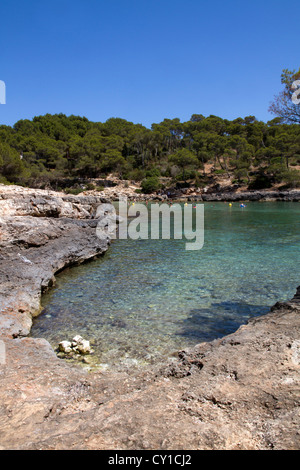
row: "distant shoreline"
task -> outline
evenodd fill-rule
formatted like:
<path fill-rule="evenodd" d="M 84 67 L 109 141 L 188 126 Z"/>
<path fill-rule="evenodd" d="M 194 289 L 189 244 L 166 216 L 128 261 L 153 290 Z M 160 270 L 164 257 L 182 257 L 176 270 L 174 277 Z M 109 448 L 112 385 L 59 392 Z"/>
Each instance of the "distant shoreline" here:
<path fill-rule="evenodd" d="M 213 186 L 209 186 L 205 188 L 198 188 L 194 186 L 179 187 L 168 188 L 147 194 L 142 192 L 138 183 L 128 181 L 116 180 L 107 180 L 107 185 L 101 191 L 93 190 L 83 190 L 76 195 L 81 196 L 93 196 L 102 197 L 110 201 L 117 201 L 121 198 L 125 197 L 130 201 L 170 201 L 168 202 L 180 201 L 184 202 L 227 201 L 231 202 L 238 201 L 268 201 L 300 201 L 300 188 L 290 189 L 277 188 L 261 189 L 255 189 L 237 188 L 230 186 L 221 186 L 217 188 Z M 70 194 L 61 193 L 68 196 Z"/>

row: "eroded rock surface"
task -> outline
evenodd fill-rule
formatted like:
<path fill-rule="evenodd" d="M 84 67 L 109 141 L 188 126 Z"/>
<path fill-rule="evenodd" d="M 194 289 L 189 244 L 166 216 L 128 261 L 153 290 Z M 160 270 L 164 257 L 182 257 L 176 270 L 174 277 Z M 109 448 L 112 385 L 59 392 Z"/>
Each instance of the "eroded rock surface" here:
<path fill-rule="evenodd" d="M 108 247 L 108 242 L 99 239 L 96 235 L 96 228 L 98 220 L 94 218 L 98 207 L 106 201 L 99 197 L 85 197 L 67 196 L 42 190 L 38 191 L 20 188 L 2 187 L 0 192 L 0 333 L 11 335 L 15 337 L 28 335 L 31 327 L 32 316 L 39 312 L 41 293 L 54 282 L 54 274 L 58 272 L 65 267 L 81 263 L 105 252 Z"/>
<path fill-rule="evenodd" d="M 0 363 L 0 449 L 213 449 L 300 449 L 300 287 L 292 301 L 276 304 L 269 314 L 251 320 L 232 335 L 182 351 L 170 363 L 157 365 L 144 370 L 128 369 L 124 373 L 88 371 L 58 358 L 46 340 L 25 337 L 31 326 L 31 316 L 39 307 L 40 291 L 51 283 L 55 272 L 66 265 L 81 262 L 105 251 L 107 246 L 95 237 L 94 219 L 34 217 L 30 214 L 21 216 L 1 216 L 1 292 L 0 339 L 5 343 L 6 363 Z"/>

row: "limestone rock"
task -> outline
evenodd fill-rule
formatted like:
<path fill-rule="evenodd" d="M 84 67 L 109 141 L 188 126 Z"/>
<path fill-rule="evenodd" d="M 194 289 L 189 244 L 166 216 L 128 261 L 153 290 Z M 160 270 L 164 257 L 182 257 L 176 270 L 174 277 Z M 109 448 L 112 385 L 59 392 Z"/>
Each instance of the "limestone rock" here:
<path fill-rule="evenodd" d="M 6 208 L 17 203 L 19 208 L 23 207 L 22 211 L 12 211 L 9 216 L 3 209 L 4 206 L 0 204 L 0 332 L 15 337 L 29 335 L 33 316 L 39 313 L 41 294 L 55 282 L 54 275 L 65 267 L 82 263 L 101 255 L 107 250 L 110 243 L 109 239 L 101 240 L 97 237 L 96 231 L 98 220 L 93 218 L 97 207 L 103 199 L 98 197 L 86 197 L 66 196 L 67 202 L 75 207 L 90 207 L 83 211 L 74 210 L 69 212 L 69 217 L 61 217 L 62 212 L 58 213 L 61 206 L 57 201 L 64 201 L 64 196 L 50 193 L 42 197 L 51 205 L 58 209 L 49 212 L 41 211 L 33 215 L 31 207 L 41 207 L 41 194 L 37 191 L 24 188 L 12 191 L 11 187 L 2 189 L 0 184 L 0 202 L 5 202 Z M 24 202 L 29 196 L 32 200 L 39 199 L 35 206 Z M 88 218 L 82 219 L 80 214 Z M 19 205 L 21 199 L 24 203 Z M 46 213 L 51 216 L 44 217 Z"/>
<path fill-rule="evenodd" d="M 59 351 L 63 352 L 67 354 L 72 352 L 72 346 L 71 342 L 67 341 L 63 341 L 59 343 Z"/>
<path fill-rule="evenodd" d="M 84 339 L 79 335 L 78 335 L 74 337 L 71 344 L 74 351 L 79 353 L 80 354 L 90 354 L 91 352 L 91 348 L 90 343 L 89 341 Z"/>
<path fill-rule="evenodd" d="M 74 347 L 83 340 L 82 336 L 78 335 L 76 335 L 72 340 L 72 346 L 74 346 Z"/>
<path fill-rule="evenodd" d="M 83 340 L 79 343 L 78 343 L 76 348 L 79 352 L 81 354 L 90 354 L 91 350 L 90 343 L 88 340 Z"/>
<path fill-rule="evenodd" d="M 103 363 L 101 371 L 89 371 L 58 358 L 47 340 L 28 337 L 33 314 L 39 311 L 41 293 L 54 283 L 54 274 L 66 266 L 80 263 L 106 251 L 109 244 L 99 241 L 95 234 L 97 223 L 93 218 L 94 201 L 88 197 L 80 202 L 69 196 L 63 201 L 91 207 L 89 219 L 75 218 L 76 211 L 68 218 L 59 217 L 58 211 L 49 209 L 49 200 L 44 204 L 39 201 L 37 214 L 33 216 L 30 207 L 26 206 L 27 216 L 16 215 L 0 213 L 0 339 L 5 343 L 6 363 L 0 365 L 0 433 L 2 450 L 105 450 L 109 449 L 137 450 L 152 449 L 171 450 L 300 450 L 300 404 L 299 381 L 300 353 L 300 287 L 292 301 L 277 303 L 268 314 L 252 319 L 229 336 L 179 352 L 178 357 L 136 372 L 113 372 Z M 26 197 L 34 191 L 15 187 L 4 190 L 6 204 L 11 193 L 12 207 L 15 196 Z M 51 217 L 38 217 L 43 207 L 50 213 Z M 46 194 L 36 192 L 38 198 Z M 85 345 L 82 337 L 79 342 Z"/>

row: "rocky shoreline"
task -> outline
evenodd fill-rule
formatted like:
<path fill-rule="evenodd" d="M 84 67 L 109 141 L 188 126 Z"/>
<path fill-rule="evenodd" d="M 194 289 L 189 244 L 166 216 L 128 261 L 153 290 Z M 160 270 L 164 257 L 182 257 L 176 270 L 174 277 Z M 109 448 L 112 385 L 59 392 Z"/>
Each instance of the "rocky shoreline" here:
<path fill-rule="evenodd" d="M 276 304 L 268 314 L 251 320 L 232 335 L 178 353 L 178 357 L 169 363 L 152 366 L 145 370 L 117 372 L 91 372 L 59 359 L 47 341 L 28 337 L 33 317 L 40 311 L 41 294 L 55 282 L 55 274 L 67 266 L 76 265 L 104 254 L 110 243 L 96 238 L 96 207 L 107 200 L 104 196 L 92 195 L 72 196 L 53 192 L 12 187 L 0 187 L 0 339 L 5 345 L 5 363 L 0 364 L 0 449 L 219 449 L 279 449 L 300 449 L 300 375 L 300 287 L 291 302 Z M 280 195 L 281 200 L 300 200 L 300 190 Z"/>
<path fill-rule="evenodd" d="M 40 307 L 41 294 L 55 282 L 55 274 L 66 267 L 82 263 L 102 254 L 108 249 L 108 242 L 97 239 L 96 232 L 97 219 L 94 219 L 98 205 L 107 201 L 101 197 L 79 197 L 44 191 L 32 190 L 14 187 L 0 191 L 0 280 L 1 284 L 0 307 L 0 330 L 2 334 L 8 334 L 15 337 L 28 335 L 31 327 L 32 317 L 39 313 Z"/>
<path fill-rule="evenodd" d="M 140 184 L 128 181 L 122 181 L 112 177 L 107 186 L 100 193 L 95 190 L 84 190 L 81 195 L 94 197 L 99 195 L 111 201 L 117 201 L 121 198 L 126 198 L 130 201 L 182 201 L 184 202 L 189 201 L 193 202 L 220 201 L 236 202 L 243 201 L 289 201 L 300 202 L 300 189 L 292 189 L 288 190 L 276 187 L 268 189 L 255 190 L 251 190 L 230 184 L 226 181 L 219 184 L 212 184 L 204 188 L 198 188 L 193 186 L 188 183 L 186 187 L 183 183 L 176 187 L 163 190 L 150 194 L 142 194 Z"/>

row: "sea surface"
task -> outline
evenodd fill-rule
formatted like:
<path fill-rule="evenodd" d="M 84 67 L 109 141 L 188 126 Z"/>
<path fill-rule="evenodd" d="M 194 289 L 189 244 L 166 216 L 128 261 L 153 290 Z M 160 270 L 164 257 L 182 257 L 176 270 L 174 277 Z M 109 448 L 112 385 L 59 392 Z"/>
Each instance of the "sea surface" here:
<path fill-rule="evenodd" d="M 277 302 L 292 299 L 300 282 L 300 204 L 285 202 L 260 202 L 246 203 L 246 208 L 241 208 L 239 203 L 214 202 L 204 204 L 204 247 L 197 251 L 188 251 L 184 248 L 187 240 L 131 240 L 115 240 L 105 255 L 96 261 L 77 267 L 68 269 L 58 275 L 56 286 L 43 296 L 43 312 L 34 320 L 31 336 L 46 338 L 55 350 L 61 340 L 70 340 L 78 334 L 91 341 L 94 353 L 91 357 L 93 364 L 103 369 L 121 369 L 125 367 L 143 366 L 173 355 L 178 350 L 192 346 L 200 342 L 213 340 L 233 332 L 251 317 L 264 314 Z"/>

